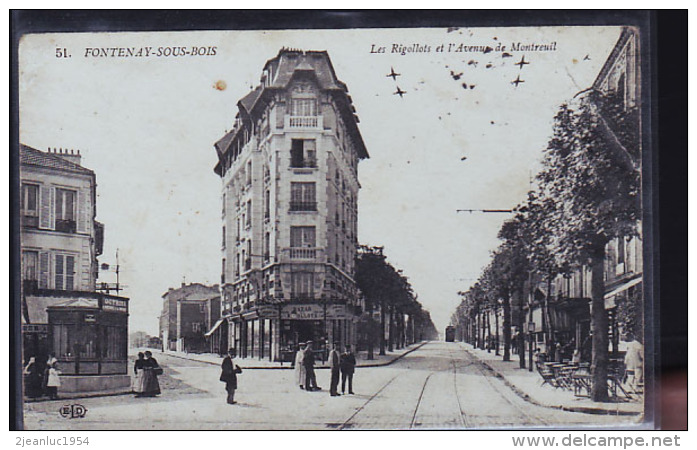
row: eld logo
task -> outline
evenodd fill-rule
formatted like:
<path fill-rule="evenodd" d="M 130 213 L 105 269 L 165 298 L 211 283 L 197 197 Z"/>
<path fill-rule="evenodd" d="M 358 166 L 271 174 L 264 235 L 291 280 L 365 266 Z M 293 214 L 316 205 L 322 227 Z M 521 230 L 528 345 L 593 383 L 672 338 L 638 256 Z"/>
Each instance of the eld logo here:
<path fill-rule="evenodd" d="M 70 405 L 65 405 L 60 408 L 60 415 L 64 418 L 74 419 L 77 418 L 84 418 L 87 412 L 87 408 L 81 405 L 77 404 Z"/>

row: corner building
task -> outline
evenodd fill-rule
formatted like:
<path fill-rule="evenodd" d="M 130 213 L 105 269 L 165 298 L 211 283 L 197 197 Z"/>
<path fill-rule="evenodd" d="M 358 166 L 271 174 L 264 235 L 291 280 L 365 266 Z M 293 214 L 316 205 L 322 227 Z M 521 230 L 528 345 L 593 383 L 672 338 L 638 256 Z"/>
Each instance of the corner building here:
<path fill-rule="evenodd" d="M 324 357 L 328 341 L 355 345 L 357 320 L 362 308 L 354 279 L 357 237 L 358 161 L 369 157 L 358 128 L 358 120 L 346 85 L 337 78 L 327 52 L 281 49 L 277 56 L 265 63 L 259 85 L 239 101 L 233 129 L 215 144 L 219 161 L 214 170 L 222 179 L 222 262 L 221 291 L 223 320 L 215 331 L 227 340 L 240 356 L 289 362 L 299 342 L 314 340 L 316 350 Z"/>

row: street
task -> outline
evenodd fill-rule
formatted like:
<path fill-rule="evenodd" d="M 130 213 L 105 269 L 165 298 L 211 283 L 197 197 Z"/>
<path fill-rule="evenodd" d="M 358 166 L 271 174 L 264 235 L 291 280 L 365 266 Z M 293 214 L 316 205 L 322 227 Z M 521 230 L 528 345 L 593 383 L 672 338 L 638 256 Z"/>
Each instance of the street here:
<path fill-rule="evenodd" d="M 318 385 L 323 389 L 317 392 L 305 392 L 294 385 L 292 370 L 245 370 L 238 378 L 237 405 L 226 405 L 224 385 L 219 380 L 220 368 L 213 365 L 159 354 L 155 355 L 166 371 L 160 378 L 162 393 L 158 398 L 138 398 L 128 395 L 30 403 L 25 405 L 25 428 L 50 430 L 147 429 L 225 430 L 230 429 L 264 430 L 279 429 L 311 430 L 344 429 L 428 429 L 528 427 L 599 425 L 607 422 L 607 416 L 563 411 L 536 406 L 520 398 L 488 369 L 466 351 L 461 343 L 430 342 L 389 366 L 357 369 L 354 379 L 354 395 L 329 397 L 329 370 L 317 370 Z M 83 418 L 67 419 L 58 414 L 60 407 L 67 404 L 80 404 L 88 410 Z M 613 425 L 630 424 L 633 418 L 613 417 Z"/>

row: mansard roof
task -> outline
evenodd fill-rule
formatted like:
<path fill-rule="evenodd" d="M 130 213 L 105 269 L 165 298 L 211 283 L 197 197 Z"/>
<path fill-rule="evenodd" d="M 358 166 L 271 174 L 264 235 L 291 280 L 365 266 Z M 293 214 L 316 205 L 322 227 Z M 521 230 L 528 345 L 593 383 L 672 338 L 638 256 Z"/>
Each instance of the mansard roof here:
<path fill-rule="evenodd" d="M 20 165 L 25 165 L 50 168 L 82 173 L 90 175 L 94 175 L 93 171 L 82 166 L 64 159 L 57 155 L 51 153 L 43 152 L 23 144 L 20 144 Z"/>

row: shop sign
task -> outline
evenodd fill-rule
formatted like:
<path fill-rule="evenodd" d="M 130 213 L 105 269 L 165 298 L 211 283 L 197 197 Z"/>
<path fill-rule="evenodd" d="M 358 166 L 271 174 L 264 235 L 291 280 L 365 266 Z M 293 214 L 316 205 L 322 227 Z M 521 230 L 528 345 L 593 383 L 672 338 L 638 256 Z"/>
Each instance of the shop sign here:
<path fill-rule="evenodd" d="M 311 304 L 306 305 L 287 305 L 283 307 L 281 318 L 285 320 L 324 320 L 324 309 L 321 305 Z"/>
<path fill-rule="evenodd" d="M 258 307 L 258 313 L 259 317 L 264 318 L 277 318 L 278 316 L 278 311 L 277 307 L 274 307 L 269 305 L 266 305 Z"/>
<path fill-rule="evenodd" d="M 345 319 L 346 317 L 346 305 L 327 305 L 327 318 L 336 320 Z"/>
<path fill-rule="evenodd" d="M 44 324 L 22 324 L 22 331 L 25 333 L 48 333 L 48 325 Z"/>
<path fill-rule="evenodd" d="M 84 316 L 84 322 L 91 323 L 95 323 L 96 321 L 96 315 L 92 313 L 86 313 Z"/>
<path fill-rule="evenodd" d="M 111 298 L 103 298 L 102 309 L 105 311 L 110 311 L 121 312 L 128 313 L 128 305 L 126 300 L 115 299 Z"/>

